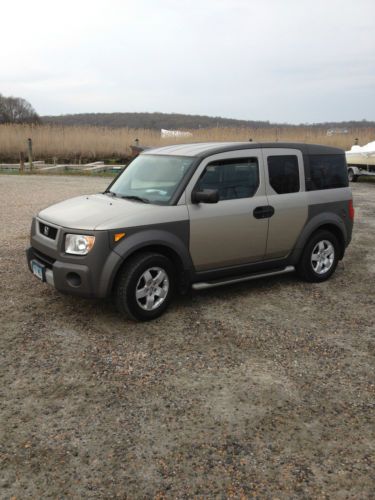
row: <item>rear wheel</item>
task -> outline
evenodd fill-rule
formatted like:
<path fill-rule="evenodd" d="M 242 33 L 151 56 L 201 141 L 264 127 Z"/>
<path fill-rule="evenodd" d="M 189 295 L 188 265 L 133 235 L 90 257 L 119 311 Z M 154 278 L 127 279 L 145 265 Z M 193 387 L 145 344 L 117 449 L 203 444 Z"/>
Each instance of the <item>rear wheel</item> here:
<path fill-rule="evenodd" d="M 349 169 L 348 172 L 348 177 L 350 182 L 357 182 L 358 178 L 358 176 L 354 174 L 354 173 L 353 169 Z"/>
<path fill-rule="evenodd" d="M 334 272 L 337 266 L 340 247 L 339 241 L 334 234 L 326 230 L 320 230 L 313 234 L 305 247 L 297 267 L 298 274 L 305 280 L 311 282 L 321 282 L 327 280 Z"/>
<path fill-rule="evenodd" d="M 169 304 L 173 294 L 175 286 L 173 265 L 169 259 L 163 255 L 150 252 L 139 254 L 129 259 L 120 273 L 115 290 L 116 305 L 119 312 L 128 317 L 143 321 L 152 320 L 159 316 L 165 311 Z"/>

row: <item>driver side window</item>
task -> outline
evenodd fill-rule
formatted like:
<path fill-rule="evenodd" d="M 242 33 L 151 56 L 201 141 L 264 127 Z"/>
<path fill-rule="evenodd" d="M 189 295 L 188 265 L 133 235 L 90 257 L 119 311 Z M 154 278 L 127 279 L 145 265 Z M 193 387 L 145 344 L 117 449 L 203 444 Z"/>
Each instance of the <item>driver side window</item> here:
<path fill-rule="evenodd" d="M 194 190 L 200 191 L 207 189 L 217 189 L 219 192 L 219 201 L 225 200 L 247 198 L 254 196 L 259 186 L 259 168 L 257 158 L 241 158 L 237 159 L 218 160 L 207 165 Z"/>

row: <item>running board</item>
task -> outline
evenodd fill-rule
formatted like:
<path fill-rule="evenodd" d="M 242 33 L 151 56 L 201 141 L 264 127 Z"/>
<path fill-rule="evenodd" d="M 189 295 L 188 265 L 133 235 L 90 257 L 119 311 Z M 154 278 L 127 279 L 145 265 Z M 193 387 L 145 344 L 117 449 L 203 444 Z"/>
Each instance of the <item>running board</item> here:
<path fill-rule="evenodd" d="M 271 276 L 279 275 L 291 272 L 296 269 L 292 266 L 288 266 L 283 269 L 279 270 L 260 273 L 250 275 L 246 276 L 242 276 L 237 278 L 232 277 L 227 279 L 222 280 L 218 280 L 210 282 L 198 282 L 193 284 L 192 287 L 195 290 L 202 290 L 210 288 L 228 285 L 256 279 Z"/>

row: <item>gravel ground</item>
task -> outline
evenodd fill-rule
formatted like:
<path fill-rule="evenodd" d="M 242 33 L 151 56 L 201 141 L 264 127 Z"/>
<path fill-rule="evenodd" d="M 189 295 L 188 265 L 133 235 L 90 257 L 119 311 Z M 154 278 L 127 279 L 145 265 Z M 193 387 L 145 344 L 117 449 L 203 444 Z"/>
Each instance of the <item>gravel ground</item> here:
<path fill-rule="evenodd" d="M 352 186 L 357 214 L 353 241 L 332 279 L 324 284 L 305 284 L 292 274 L 180 297 L 162 318 L 147 324 L 127 322 L 119 317 L 110 301 L 92 301 L 64 296 L 34 279 L 27 269 L 24 255 L 32 215 L 43 207 L 70 196 L 103 190 L 109 179 L 79 177 L 1 176 L 0 181 L 0 281 L 1 285 L 0 326 L 1 377 L 0 498 L 8 498 L 307 498 L 374 498 L 374 365 L 375 183 L 361 182 Z"/>

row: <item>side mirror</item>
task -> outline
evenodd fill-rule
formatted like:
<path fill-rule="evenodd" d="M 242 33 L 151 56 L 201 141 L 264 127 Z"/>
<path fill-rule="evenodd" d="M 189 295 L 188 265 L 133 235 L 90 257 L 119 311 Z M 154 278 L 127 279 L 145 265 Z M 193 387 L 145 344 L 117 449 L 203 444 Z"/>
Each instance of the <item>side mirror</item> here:
<path fill-rule="evenodd" d="M 193 191 L 191 197 L 192 203 L 196 204 L 201 203 L 217 203 L 219 200 L 219 193 L 217 189 L 205 189 L 201 191 Z"/>

